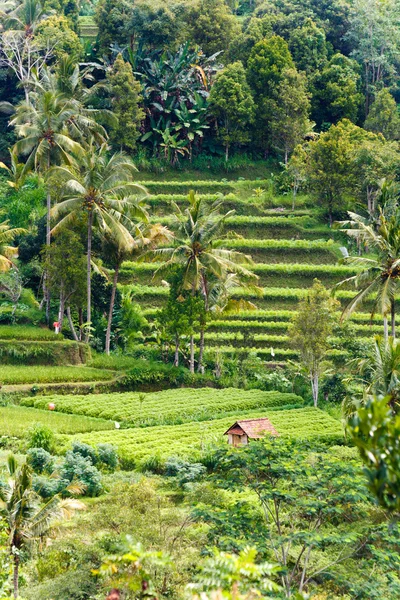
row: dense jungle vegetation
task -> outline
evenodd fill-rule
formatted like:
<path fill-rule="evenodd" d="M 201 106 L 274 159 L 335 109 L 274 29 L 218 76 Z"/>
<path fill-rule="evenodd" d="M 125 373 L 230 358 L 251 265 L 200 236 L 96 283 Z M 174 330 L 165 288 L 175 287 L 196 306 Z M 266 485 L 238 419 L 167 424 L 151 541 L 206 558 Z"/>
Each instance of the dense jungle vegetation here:
<path fill-rule="evenodd" d="M 397 600 L 400 596 L 400 344 L 397 339 L 400 297 L 400 6 L 397 0 L 6 0 L 0 3 L 0 600 L 252 600 L 256 598 L 334 600 Z"/>

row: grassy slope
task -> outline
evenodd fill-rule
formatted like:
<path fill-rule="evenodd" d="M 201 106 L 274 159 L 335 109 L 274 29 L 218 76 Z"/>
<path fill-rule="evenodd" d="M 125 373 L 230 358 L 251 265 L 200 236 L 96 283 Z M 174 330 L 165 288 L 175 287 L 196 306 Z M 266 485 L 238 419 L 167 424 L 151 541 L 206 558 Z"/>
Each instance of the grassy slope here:
<path fill-rule="evenodd" d="M 113 372 L 82 366 L 30 366 L 0 365 L 0 382 L 4 385 L 49 383 L 72 382 L 82 382 L 108 380 L 113 378 Z"/>

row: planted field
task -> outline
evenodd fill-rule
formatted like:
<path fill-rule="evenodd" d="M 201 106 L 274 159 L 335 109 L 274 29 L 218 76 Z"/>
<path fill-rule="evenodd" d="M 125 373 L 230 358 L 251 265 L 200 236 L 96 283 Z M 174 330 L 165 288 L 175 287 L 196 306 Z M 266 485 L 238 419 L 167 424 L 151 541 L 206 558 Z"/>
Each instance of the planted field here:
<path fill-rule="evenodd" d="M 21 403 L 26 406 L 32 406 L 36 408 L 45 408 L 50 400 L 54 403 L 57 411 L 78 414 L 106 419 L 111 419 L 131 425 L 140 426 L 169 425 L 183 423 L 190 421 L 201 421 L 213 419 L 217 415 L 231 412 L 267 408 L 271 409 L 299 405 L 303 403 L 302 399 L 294 394 L 256 390 L 245 391 L 232 388 L 220 390 L 204 388 L 202 389 L 186 389 L 168 390 L 155 393 L 141 394 L 135 393 L 107 394 L 92 396 L 57 396 L 42 398 L 25 398 Z"/>
<path fill-rule="evenodd" d="M 33 425 L 39 423 L 52 429 L 53 433 L 68 434 L 75 434 L 94 431 L 101 431 L 115 428 L 114 422 L 109 421 L 79 416 L 62 414 L 49 411 L 13 406 L 8 406 L 4 407 L 0 407 L 0 436 L 19 437 L 23 437 L 26 433 L 28 428 Z"/>
<path fill-rule="evenodd" d="M 112 379 L 114 375 L 112 372 L 101 369 L 97 369 L 88 367 L 50 366 L 30 366 L 0 365 L 0 383 L 4 385 L 29 384 L 51 383 L 72 382 L 81 382 L 107 380 Z"/>
<path fill-rule="evenodd" d="M 63 339 L 62 335 L 57 335 L 52 331 L 46 328 L 43 328 L 26 325 L 0 325 L 0 340 L 8 339 L 17 340 L 43 340 L 54 341 Z"/>
<path fill-rule="evenodd" d="M 247 418 L 268 417 L 279 434 L 283 436 L 292 436 L 298 438 L 337 438 L 343 435 L 341 423 L 321 410 L 312 408 L 305 408 L 292 410 L 271 410 L 238 412 L 233 416 L 226 417 L 209 421 L 191 422 L 180 425 L 160 426 L 144 428 L 97 432 L 79 435 L 79 439 L 88 444 L 109 443 L 117 447 L 123 466 L 127 468 L 139 466 L 155 456 L 163 460 L 175 455 L 194 458 L 211 445 L 227 441 L 224 432 L 239 418 Z M 70 438 L 63 437 L 61 442 L 67 446 L 70 442 Z"/>

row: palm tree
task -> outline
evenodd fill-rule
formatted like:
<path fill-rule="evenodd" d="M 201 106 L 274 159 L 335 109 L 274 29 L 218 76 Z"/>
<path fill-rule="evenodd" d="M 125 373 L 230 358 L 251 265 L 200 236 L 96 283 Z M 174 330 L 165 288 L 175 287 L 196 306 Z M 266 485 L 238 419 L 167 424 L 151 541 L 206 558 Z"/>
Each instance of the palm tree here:
<path fill-rule="evenodd" d="M 85 340 L 89 342 L 91 317 L 91 276 L 93 228 L 95 224 L 103 234 L 114 238 L 121 248 L 129 247 L 132 237 L 130 231 L 135 229 L 131 218 L 135 217 L 147 221 L 147 214 L 142 201 L 132 194 L 146 195 L 146 189 L 134 183 L 133 179 L 136 169 L 129 157 L 122 153 L 116 153 L 109 157 L 108 152 L 108 147 L 105 143 L 98 149 L 92 139 L 81 161 L 79 171 L 68 165 L 52 169 L 52 176 L 64 183 L 61 201 L 52 208 L 51 215 L 58 222 L 53 229 L 54 234 L 63 226 L 70 224 L 83 213 L 87 216 L 87 319 L 88 327 Z"/>
<path fill-rule="evenodd" d="M 61 500 L 57 495 L 44 505 L 41 504 L 41 498 L 32 490 L 32 474 L 27 462 L 19 468 L 15 457 L 10 455 L 7 462 L 8 479 L 7 483 L 0 485 L 0 515 L 5 519 L 8 537 L 9 552 L 13 562 L 13 586 L 14 598 L 18 598 L 20 557 L 21 552 L 26 546 L 47 534 L 55 521 L 68 517 L 72 511 L 83 507 L 77 500 Z"/>
<path fill-rule="evenodd" d="M 135 231 L 129 231 L 130 237 L 126 239 L 119 240 L 107 234 L 104 238 L 104 253 L 112 262 L 114 266 L 114 270 L 106 334 L 105 349 L 106 353 L 110 354 L 110 344 L 112 320 L 117 286 L 120 267 L 125 260 L 139 260 L 143 254 L 151 249 L 155 249 L 158 245 L 171 241 L 172 233 L 165 227 L 159 224 L 150 225 L 146 223 L 141 223 L 135 226 Z"/>
<path fill-rule="evenodd" d="M 400 401 L 400 343 L 391 337 L 386 340 L 380 336 L 376 336 L 374 340 L 374 345 L 372 350 L 368 357 L 352 360 L 350 366 L 356 381 L 362 385 L 366 397 L 376 396 L 387 397 L 393 412 L 397 412 Z M 347 417 L 354 413 L 356 409 L 356 405 L 353 399 L 348 399 L 344 401 L 343 409 Z"/>
<path fill-rule="evenodd" d="M 219 199 L 211 205 L 191 191 L 189 195 L 189 207 L 182 212 L 178 205 L 174 204 L 174 211 L 175 223 L 177 231 L 176 242 L 172 247 L 160 248 L 154 252 L 155 260 L 162 258 L 164 263 L 161 269 L 168 269 L 173 265 L 179 265 L 183 266 L 182 289 L 189 290 L 194 294 L 199 291 L 203 297 L 206 313 L 209 309 L 210 279 L 223 281 L 229 273 L 234 273 L 239 277 L 257 279 L 246 267 L 252 264 L 251 257 L 223 247 L 226 241 L 218 239 L 227 218 L 232 215 L 233 211 L 221 215 L 223 201 Z M 201 324 L 198 369 L 201 372 L 204 347 L 204 341 L 205 323 Z M 192 334 L 191 339 L 191 348 L 190 371 L 194 372 L 194 360 L 193 349 L 194 339 Z"/>
<path fill-rule="evenodd" d="M 45 17 L 41 3 L 37 0 L 25 0 L 21 3 L 15 2 L 9 2 L 3 3 L 0 7 L 0 13 L 2 13 L 5 29 L 23 32 L 25 37 L 32 37 L 40 21 Z"/>
<path fill-rule="evenodd" d="M 7 220 L 0 223 L 0 272 L 4 272 L 15 266 L 12 260 L 18 257 L 18 248 L 9 244 L 14 241 L 16 237 L 26 232 L 23 228 L 11 228 L 8 220 Z M 4 210 L 0 212 L 1 217 L 5 212 Z"/>
<path fill-rule="evenodd" d="M 383 315 L 384 323 L 384 337 L 388 338 L 387 314 L 391 314 L 391 335 L 395 339 L 395 296 L 398 288 L 400 273 L 400 209 L 395 210 L 388 219 L 383 212 L 381 208 L 377 228 L 372 225 L 363 217 L 355 213 L 349 213 L 350 219 L 340 224 L 349 227 L 346 231 L 347 235 L 356 239 L 358 243 L 365 244 L 370 251 L 374 252 L 375 257 L 345 257 L 342 262 L 362 268 L 359 273 L 340 282 L 335 288 L 352 282 L 359 291 L 345 308 L 342 314 L 342 319 L 350 316 L 363 300 L 374 294 L 374 304 L 372 314 L 379 312 Z"/>

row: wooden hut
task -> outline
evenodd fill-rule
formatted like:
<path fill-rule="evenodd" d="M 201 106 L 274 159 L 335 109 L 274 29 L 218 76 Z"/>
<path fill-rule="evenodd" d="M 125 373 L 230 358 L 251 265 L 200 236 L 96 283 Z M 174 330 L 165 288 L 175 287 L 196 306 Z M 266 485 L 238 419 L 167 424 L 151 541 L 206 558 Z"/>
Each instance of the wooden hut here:
<path fill-rule="evenodd" d="M 237 421 L 223 434 L 228 436 L 228 443 L 236 447 L 243 445 L 247 445 L 251 439 L 259 439 L 267 434 L 275 436 L 279 435 L 278 433 L 271 423 L 268 418 L 260 418 L 256 419 L 250 419 Z"/>

